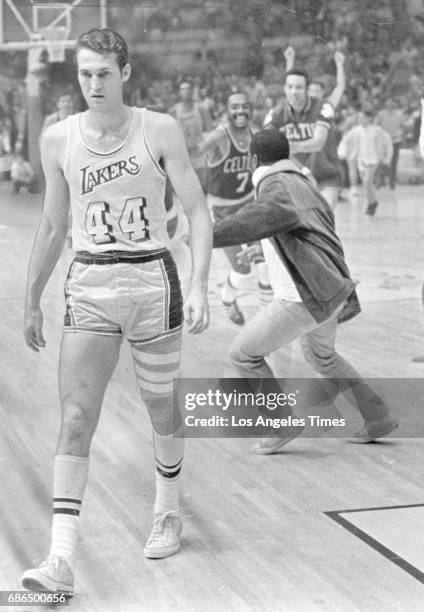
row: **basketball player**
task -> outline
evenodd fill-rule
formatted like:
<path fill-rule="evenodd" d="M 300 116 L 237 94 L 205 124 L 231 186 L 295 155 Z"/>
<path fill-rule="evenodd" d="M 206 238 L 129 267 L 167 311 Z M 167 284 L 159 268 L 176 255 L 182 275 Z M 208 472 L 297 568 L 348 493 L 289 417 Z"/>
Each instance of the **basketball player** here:
<path fill-rule="evenodd" d="M 305 169 L 305 173 L 311 171 L 321 191 L 331 208 L 335 208 L 341 184 L 341 177 L 340 170 L 337 164 L 332 164 L 317 154 L 322 152 L 327 142 L 334 117 L 334 107 L 329 101 L 312 98 L 308 95 L 308 76 L 303 70 L 293 69 L 285 73 L 285 89 L 286 99 L 269 112 L 263 127 L 279 129 L 284 132 L 290 143 L 292 153 Z"/>
<path fill-rule="evenodd" d="M 212 121 L 210 115 L 198 104 L 194 101 L 193 94 L 193 88 L 190 82 L 186 81 L 181 83 L 179 89 L 180 101 L 170 110 L 170 114 L 176 119 L 182 129 L 192 165 L 198 176 L 205 193 L 206 191 L 206 177 L 205 156 L 199 152 L 198 146 L 201 141 L 203 133 L 212 130 Z"/>
<path fill-rule="evenodd" d="M 203 141 L 199 146 L 199 151 L 207 153 L 208 181 L 208 203 L 212 211 L 214 219 L 217 221 L 237 212 L 254 199 L 254 195 L 249 156 L 249 147 L 252 135 L 252 131 L 249 125 L 251 110 L 247 95 L 243 93 L 233 93 L 228 97 L 227 104 L 228 123 L 220 125 L 204 137 Z M 237 258 L 240 246 L 232 246 L 223 249 L 232 267 L 221 289 L 221 299 L 229 317 L 235 324 L 243 325 L 245 320 L 236 299 L 236 294 L 244 279 L 250 272 L 250 265 L 240 263 Z M 265 303 L 269 301 L 271 291 L 265 263 L 262 256 L 258 256 L 254 263 L 257 276 L 261 302 Z"/>
<path fill-rule="evenodd" d="M 54 465 L 54 511 L 51 546 L 47 560 L 40 567 L 24 572 L 23 586 L 32 590 L 62 591 L 71 595 L 74 589 L 74 560 L 81 504 L 87 480 L 90 443 L 98 422 L 105 389 L 116 365 L 123 336 L 130 342 L 138 382 L 152 422 L 156 468 L 156 493 L 153 530 L 144 549 L 146 558 L 162 558 L 174 553 L 179 549 L 181 526 L 178 504 L 179 476 L 183 458 L 183 439 L 175 435 L 180 426 L 180 415 L 172 406 L 173 379 L 178 376 L 182 325 L 182 298 L 175 265 L 166 248 L 167 239 L 164 200 L 166 174 L 168 175 L 190 221 L 193 264 L 191 288 L 185 300 L 184 313 L 191 333 L 200 333 L 209 324 L 206 291 L 211 239 L 210 219 L 199 182 L 190 164 L 182 135 L 173 117 L 123 105 L 123 86 L 130 76 L 127 45 L 120 35 L 108 29 L 94 29 L 80 36 L 77 45 L 78 80 L 89 110 L 47 128 L 42 140 L 42 159 L 46 180 L 45 203 L 29 266 L 24 331 L 28 346 L 38 352 L 45 344 L 42 328 L 43 316 L 40 306 L 42 292 L 61 253 L 66 233 L 69 200 L 72 207 L 74 248 L 77 252 L 68 274 L 65 287 L 66 309 L 59 367 L 59 385 L 62 419 Z"/>
<path fill-rule="evenodd" d="M 305 175 L 312 175 L 317 182 L 317 186 L 332 210 L 335 208 L 342 183 L 342 176 L 338 160 L 332 162 L 324 151 L 331 131 L 334 114 L 334 107 L 330 102 L 312 98 L 307 94 L 308 76 L 303 70 L 292 69 L 285 73 L 285 90 L 287 99 L 271 111 L 265 122 L 265 128 L 277 128 L 285 134 L 290 144 L 290 152 L 302 166 Z M 338 317 L 339 323 L 348 321 L 360 311 L 359 301 L 355 291 L 350 296 Z M 338 53 L 335 57 L 339 72 L 344 62 L 344 54 Z M 329 147 L 334 151 L 334 157 L 338 157 L 336 147 L 329 143 Z"/>
<path fill-rule="evenodd" d="M 240 375 L 248 379 L 267 379 L 268 387 L 274 374 L 265 359 L 270 353 L 299 337 L 305 358 L 316 370 L 326 377 L 334 380 L 335 394 L 347 388 L 351 389 L 365 423 L 353 440 L 357 442 L 368 442 L 388 434 L 397 427 L 397 422 L 391 417 L 385 404 L 362 380 L 356 370 L 335 351 L 338 312 L 355 289 L 345 260 L 342 246 L 335 232 L 334 215 L 324 199 L 289 158 L 289 143 L 284 134 L 276 130 L 264 130 L 254 135 L 251 143 L 253 178 L 257 194 L 255 202 L 247 205 L 239 212 L 215 224 L 214 231 L 214 247 L 222 247 L 243 242 L 270 239 L 269 249 L 263 249 L 270 273 L 277 296 L 269 305 L 255 316 L 237 336 L 231 348 L 231 358 Z M 271 454 L 299 435 L 303 427 L 288 426 L 281 431 L 259 441 L 251 450 L 260 454 Z M 281 417 L 291 416 L 291 410 L 288 406 L 282 412 Z M 284 299 L 279 298 L 278 287 L 284 287 Z"/>

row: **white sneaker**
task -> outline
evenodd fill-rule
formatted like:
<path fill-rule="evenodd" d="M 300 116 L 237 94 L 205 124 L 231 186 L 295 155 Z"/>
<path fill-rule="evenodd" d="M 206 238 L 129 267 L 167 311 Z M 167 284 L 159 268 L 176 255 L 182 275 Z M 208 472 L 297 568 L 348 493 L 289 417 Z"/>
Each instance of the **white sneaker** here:
<path fill-rule="evenodd" d="M 74 574 L 70 566 L 69 559 L 66 557 L 54 555 L 47 558 L 39 567 L 31 569 L 25 571 L 22 577 L 22 586 L 26 589 L 32 591 L 47 591 L 63 593 L 68 596 L 72 596 L 74 592 Z"/>
<path fill-rule="evenodd" d="M 281 448 L 299 436 L 304 430 L 306 426 L 291 426 L 283 428 L 282 432 L 274 433 L 278 430 L 273 430 L 270 435 L 261 439 L 251 447 L 251 452 L 264 455 L 276 453 Z M 284 432 L 284 436 L 280 434 Z"/>
<path fill-rule="evenodd" d="M 182 529 L 181 521 L 175 511 L 169 511 L 162 514 L 156 514 L 153 525 L 152 531 L 144 549 L 144 554 L 146 558 L 158 559 L 167 557 L 177 552 L 180 547 L 180 537 Z"/>

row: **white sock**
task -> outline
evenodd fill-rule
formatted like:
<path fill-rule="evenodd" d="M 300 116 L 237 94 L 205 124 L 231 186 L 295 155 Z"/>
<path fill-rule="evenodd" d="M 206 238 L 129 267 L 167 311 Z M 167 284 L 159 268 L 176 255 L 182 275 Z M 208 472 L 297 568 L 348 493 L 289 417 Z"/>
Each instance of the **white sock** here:
<path fill-rule="evenodd" d="M 258 287 L 259 291 L 259 298 L 261 306 L 263 306 L 269 303 L 273 300 L 273 291 L 269 279 L 269 275 L 267 265 L 265 261 L 256 261 L 254 265 L 255 274 L 257 278 Z"/>
<path fill-rule="evenodd" d="M 234 302 L 237 294 L 237 290 L 238 290 L 244 287 L 250 278 L 250 274 L 241 274 L 231 269 L 222 287 L 221 292 L 221 297 L 222 301 L 229 303 Z"/>
<path fill-rule="evenodd" d="M 53 504 L 54 512 L 52 525 L 50 555 L 65 556 L 72 559 L 75 553 L 78 535 L 79 518 L 82 500 L 85 490 L 88 476 L 89 458 L 70 455 L 56 455 L 54 462 Z"/>
<path fill-rule="evenodd" d="M 184 452 L 184 437 L 176 437 L 176 434 L 163 435 L 153 432 L 156 469 L 156 494 L 154 506 L 154 514 L 161 514 L 170 511 L 174 511 L 178 516 L 179 512 L 179 503 L 180 473 L 182 465 Z"/>

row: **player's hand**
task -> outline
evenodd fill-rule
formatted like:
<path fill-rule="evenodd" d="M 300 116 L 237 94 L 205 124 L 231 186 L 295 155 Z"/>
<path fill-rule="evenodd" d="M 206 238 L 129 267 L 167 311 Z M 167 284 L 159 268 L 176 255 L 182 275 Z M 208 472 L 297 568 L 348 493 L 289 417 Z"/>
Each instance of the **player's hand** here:
<path fill-rule="evenodd" d="M 262 250 L 260 244 L 256 243 L 255 244 L 244 247 L 242 249 L 237 255 L 237 261 L 241 264 L 246 265 L 250 263 L 257 256 L 262 254 Z"/>
<path fill-rule="evenodd" d="M 185 300 L 184 307 L 184 317 L 186 322 L 189 326 L 188 331 L 191 333 L 197 334 L 207 329 L 209 322 L 209 308 L 206 290 L 193 285 L 190 290 Z"/>
<path fill-rule="evenodd" d="M 340 51 L 336 51 L 334 55 L 334 60 L 336 65 L 343 66 L 345 61 L 345 55 L 344 53 Z"/>
<path fill-rule="evenodd" d="M 36 308 L 30 310 L 25 313 L 24 326 L 24 335 L 26 343 L 33 351 L 38 352 L 40 348 L 45 347 L 46 343 L 42 332 L 43 320 L 42 312 L 40 308 Z"/>
<path fill-rule="evenodd" d="M 294 62 L 295 54 L 295 50 L 292 46 L 288 46 L 284 51 L 284 56 L 287 64 Z"/>

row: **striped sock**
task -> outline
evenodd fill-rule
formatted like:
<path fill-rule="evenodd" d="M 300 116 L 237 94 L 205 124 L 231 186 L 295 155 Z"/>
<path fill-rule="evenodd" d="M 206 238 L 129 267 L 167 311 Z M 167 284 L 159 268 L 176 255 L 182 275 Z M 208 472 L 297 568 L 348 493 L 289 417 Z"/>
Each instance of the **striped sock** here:
<path fill-rule="evenodd" d="M 53 514 L 51 546 L 49 556 L 56 555 L 65 556 L 72 559 L 75 552 L 78 535 L 79 518 L 82 500 L 88 478 L 88 457 L 79 457 L 71 455 L 56 455 L 54 462 Z"/>
<path fill-rule="evenodd" d="M 271 285 L 264 285 L 259 282 L 258 281 L 259 296 L 260 306 L 264 306 L 268 304 L 273 300 L 274 294 Z"/>
<path fill-rule="evenodd" d="M 179 514 L 179 484 L 184 451 L 184 438 L 176 438 L 175 434 L 163 435 L 154 432 L 154 442 L 156 473 L 156 494 L 154 506 L 154 514 L 161 514 L 169 511 L 173 511 Z"/>

